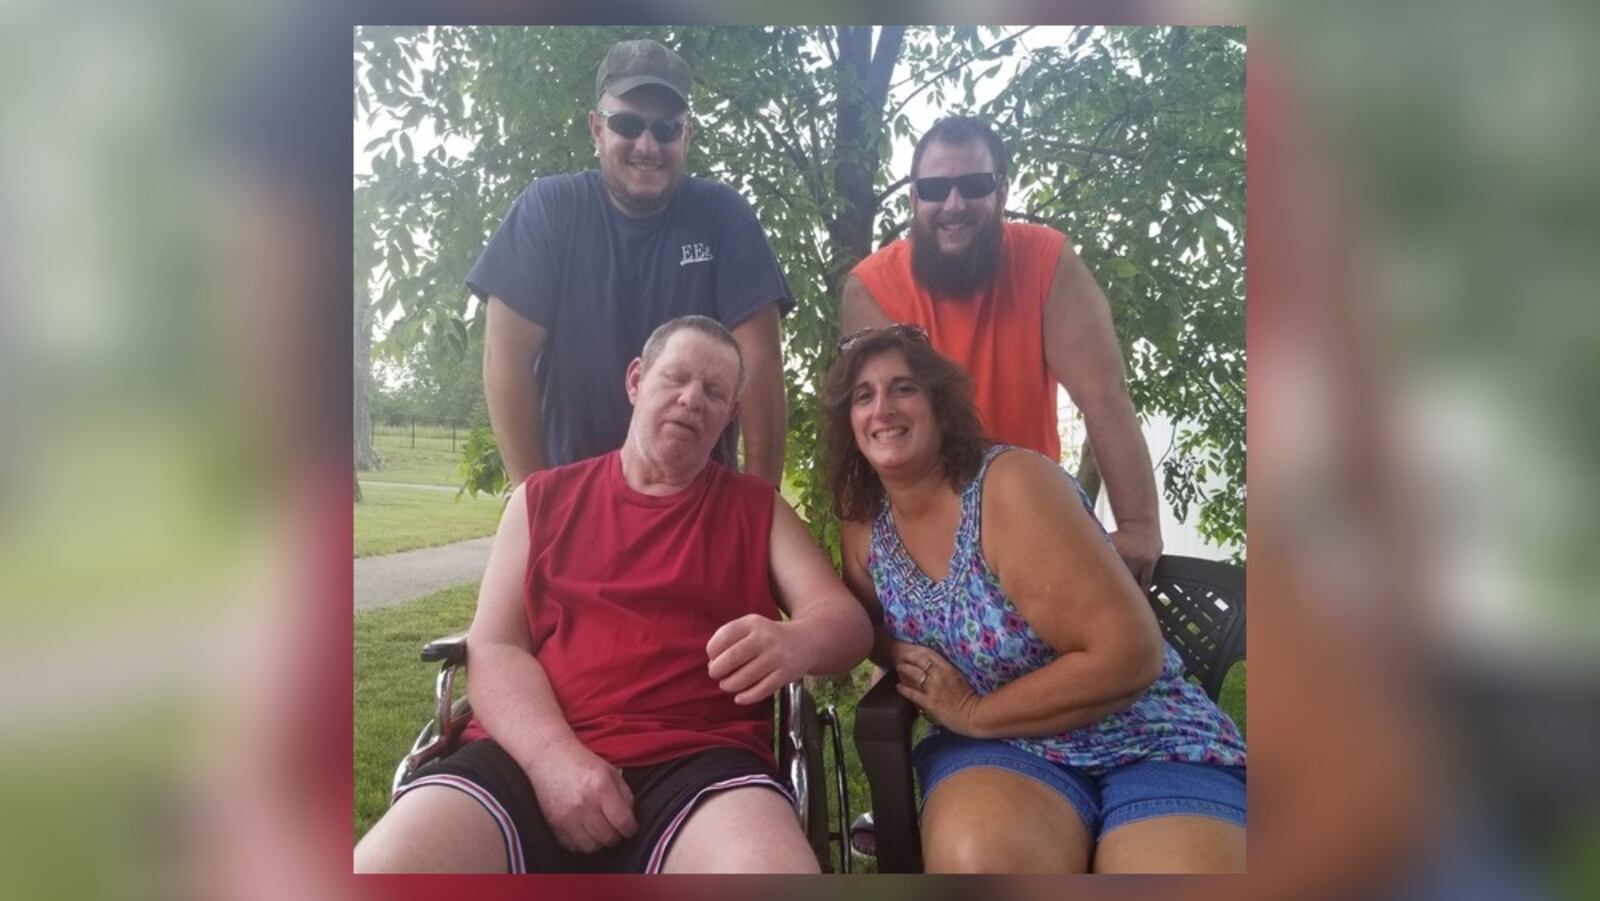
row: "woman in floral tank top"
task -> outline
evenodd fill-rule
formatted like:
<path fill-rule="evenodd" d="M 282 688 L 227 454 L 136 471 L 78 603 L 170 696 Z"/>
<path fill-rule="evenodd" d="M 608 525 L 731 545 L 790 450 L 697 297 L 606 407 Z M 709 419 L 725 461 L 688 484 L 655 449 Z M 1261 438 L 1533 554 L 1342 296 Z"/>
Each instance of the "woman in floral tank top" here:
<path fill-rule="evenodd" d="M 1244 869 L 1245 745 L 1235 725 L 1183 673 L 1181 659 L 1161 637 L 1152 610 L 1106 537 L 1081 489 L 1057 464 L 1037 454 L 986 441 L 964 371 L 932 349 L 918 327 L 899 325 L 847 336 L 824 387 L 825 432 L 830 480 L 840 520 L 845 580 L 872 615 L 878 634 L 873 657 L 899 679 L 898 688 L 935 726 L 914 753 L 923 799 L 921 836 L 928 872 L 1224 872 Z"/>

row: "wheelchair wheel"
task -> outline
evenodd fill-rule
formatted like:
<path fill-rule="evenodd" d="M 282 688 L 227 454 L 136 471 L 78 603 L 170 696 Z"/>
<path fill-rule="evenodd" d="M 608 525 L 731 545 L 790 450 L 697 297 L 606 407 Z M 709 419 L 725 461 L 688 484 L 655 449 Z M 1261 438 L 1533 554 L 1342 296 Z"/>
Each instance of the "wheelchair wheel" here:
<path fill-rule="evenodd" d="M 815 702 L 809 690 L 801 693 L 801 704 L 798 712 L 800 728 L 808 751 L 804 764 L 808 783 L 811 787 L 806 818 L 806 837 L 824 873 L 834 872 L 831 858 L 828 802 L 822 730 Z"/>

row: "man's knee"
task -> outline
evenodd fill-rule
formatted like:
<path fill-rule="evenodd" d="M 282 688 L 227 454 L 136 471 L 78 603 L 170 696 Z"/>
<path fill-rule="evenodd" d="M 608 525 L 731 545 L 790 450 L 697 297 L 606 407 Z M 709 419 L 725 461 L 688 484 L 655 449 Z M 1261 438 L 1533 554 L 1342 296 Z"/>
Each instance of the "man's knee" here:
<path fill-rule="evenodd" d="M 391 820 L 392 809 L 371 826 L 355 846 L 353 854 L 353 870 L 356 874 L 409 872 L 410 867 L 406 850 L 412 843 L 404 834 L 403 824 Z"/>
<path fill-rule="evenodd" d="M 403 873 L 414 871 L 403 850 L 407 843 L 391 841 L 390 830 L 386 829 L 381 818 L 362 838 L 356 845 L 353 854 L 353 872 L 359 874 Z"/>
<path fill-rule="evenodd" d="M 664 867 L 665 872 L 815 874 L 821 869 L 806 840 L 792 806 L 782 795 L 768 788 L 747 787 L 723 791 L 702 800 L 684 824 L 667 856 Z"/>
<path fill-rule="evenodd" d="M 354 873 L 454 872 L 503 873 L 507 871 L 504 837 L 491 815 L 476 801 L 456 789 L 426 785 L 405 794 L 363 837 L 354 849 Z"/>
<path fill-rule="evenodd" d="M 775 840 L 777 833 L 758 839 L 746 836 L 731 836 L 724 851 L 722 872 L 738 873 L 785 874 L 820 874 L 820 866 L 796 821 L 787 829 L 781 830 L 781 840 Z"/>

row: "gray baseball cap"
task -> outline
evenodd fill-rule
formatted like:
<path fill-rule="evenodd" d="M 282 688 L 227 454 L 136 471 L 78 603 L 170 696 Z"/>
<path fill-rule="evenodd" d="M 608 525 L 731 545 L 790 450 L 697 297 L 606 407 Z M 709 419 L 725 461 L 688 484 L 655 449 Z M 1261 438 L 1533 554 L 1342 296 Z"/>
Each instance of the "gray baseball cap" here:
<path fill-rule="evenodd" d="M 596 81 L 596 101 L 606 92 L 619 97 L 639 87 L 647 85 L 659 85 L 670 90 L 687 106 L 692 80 L 692 73 L 687 63 L 673 51 L 653 40 L 642 39 L 617 42 L 611 47 L 599 66 Z"/>

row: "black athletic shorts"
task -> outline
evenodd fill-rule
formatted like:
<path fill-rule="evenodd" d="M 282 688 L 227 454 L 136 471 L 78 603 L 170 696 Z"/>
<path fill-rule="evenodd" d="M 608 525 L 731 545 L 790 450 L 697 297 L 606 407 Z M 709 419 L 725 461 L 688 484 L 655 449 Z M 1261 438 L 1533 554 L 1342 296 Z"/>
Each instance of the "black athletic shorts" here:
<path fill-rule="evenodd" d="M 505 840 L 509 873 L 657 873 L 671 844 L 696 803 L 703 797 L 724 789 L 755 785 L 771 787 L 790 800 L 788 792 L 770 765 L 749 751 L 722 746 L 656 764 L 623 768 L 623 776 L 634 796 L 634 815 L 639 827 L 634 836 L 590 854 L 568 851 L 558 843 L 538 806 L 532 785 L 521 767 L 491 738 L 468 743 L 452 754 L 421 767 L 395 793 L 396 800 L 407 791 L 425 785 L 446 785 L 475 798 L 495 819 Z"/>

